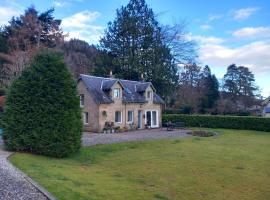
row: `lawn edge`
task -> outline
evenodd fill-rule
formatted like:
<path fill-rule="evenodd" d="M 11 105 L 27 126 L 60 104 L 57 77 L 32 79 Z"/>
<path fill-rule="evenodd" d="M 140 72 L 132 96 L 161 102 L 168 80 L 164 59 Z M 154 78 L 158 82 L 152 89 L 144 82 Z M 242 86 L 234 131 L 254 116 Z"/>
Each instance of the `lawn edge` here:
<path fill-rule="evenodd" d="M 6 158 L 7 162 L 8 162 L 20 173 L 21 173 L 25 180 L 29 182 L 32 185 L 48 199 L 51 200 L 59 200 L 56 197 L 49 192 L 42 186 L 35 181 L 25 173 L 16 166 L 10 161 L 10 157 L 16 152 L 11 152 L 11 154 Z"/>

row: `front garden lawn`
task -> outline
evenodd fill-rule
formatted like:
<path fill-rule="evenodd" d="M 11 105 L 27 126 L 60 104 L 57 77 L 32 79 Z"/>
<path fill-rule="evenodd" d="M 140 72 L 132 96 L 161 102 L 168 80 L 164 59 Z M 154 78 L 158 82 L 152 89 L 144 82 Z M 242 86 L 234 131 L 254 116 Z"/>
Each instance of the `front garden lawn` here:
<path fill-rule="evenodd" d="M 65 159 L 56 159 L 24 153 L 16 153 L 10 158 L 12 163 L 21 169 L 42 185 L 50 192 L 60 199 L 67 200 L 77 200 L 81 199 L 94 200 L 171 200 L 210 200 L 220 200 L 224 199 L 235 200 L 270 200 L 270 133 L 253 131 L 225 130 L 215 130 L 221 134 L 217 137 L 203 138 L 196 137 L 176 139 L 166 139 L 154 141 L 121 143 L 117 144 L 101 145 L 89 148 L 82 148 L 80 153 Z"/>

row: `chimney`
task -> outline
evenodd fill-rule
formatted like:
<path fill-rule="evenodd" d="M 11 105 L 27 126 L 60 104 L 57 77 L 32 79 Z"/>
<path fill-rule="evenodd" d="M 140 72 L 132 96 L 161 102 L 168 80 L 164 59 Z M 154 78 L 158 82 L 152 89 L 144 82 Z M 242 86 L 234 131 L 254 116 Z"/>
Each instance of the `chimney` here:
<path fill-rule="evenodd" d="M 144 75 L 145 74 L 141 73 L 141 81 L 144 81 Z"/>
<path fill-rule="evenodd" d="M 112 70 L 110 70 L 109 76 L 110 78 L 114 78 L 114 76 Z"/>

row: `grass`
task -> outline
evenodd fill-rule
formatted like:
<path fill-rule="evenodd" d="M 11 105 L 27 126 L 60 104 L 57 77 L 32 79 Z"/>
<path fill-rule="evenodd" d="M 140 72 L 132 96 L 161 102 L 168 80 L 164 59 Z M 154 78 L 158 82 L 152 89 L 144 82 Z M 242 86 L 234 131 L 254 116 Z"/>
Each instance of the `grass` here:
<path fill-rule="evenodd" d="M 91 148 L 84 148 L 77 154 L 65 159 L 56 159 L 24 153 L 16 153 L 11 158 L 11 162 L 21 169 L 47 189 L 59 199 L 72 200 L 86 199 L 91 200 L 144 200 L 173 200 L 177 199 L 198 200 L 220 200 L 224 199 L 237 200 L 265 200 L 270 199 L 270 134 L 264 132 L 214 129 L 221 134 L 217 137 L 205 138 L 197 137 L 178 139 L 170 139 L 142 142 L 134 142 L 95 146 Z"/>

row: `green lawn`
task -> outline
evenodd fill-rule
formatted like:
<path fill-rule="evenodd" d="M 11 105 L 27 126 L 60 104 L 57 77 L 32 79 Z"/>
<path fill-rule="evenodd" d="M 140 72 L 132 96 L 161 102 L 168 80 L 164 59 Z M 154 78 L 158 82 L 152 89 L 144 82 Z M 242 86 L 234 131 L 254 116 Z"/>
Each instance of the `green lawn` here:
<path fill-rule="evenodd" d="M 168 139 L 144 142 L 135 142 L 96 146 L 91 148 L 83 148 L 80 153 L 66 159 L 55 159 L 23 153 L 16 153 L 11 158 L 12 163 L 21 169 L 60 199 L 67 200 L 72 199 L 77 200 L 81 199 L 94 200 L 149 200 L 153 199 L 160 200 L 224 200 L 270 200 L 270 133 L 252 131 L 226 130 L 216 130 L 221 134 L 217 137 L 207 138 L 196 138 Z"/>

